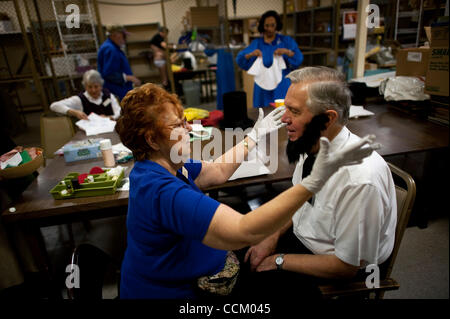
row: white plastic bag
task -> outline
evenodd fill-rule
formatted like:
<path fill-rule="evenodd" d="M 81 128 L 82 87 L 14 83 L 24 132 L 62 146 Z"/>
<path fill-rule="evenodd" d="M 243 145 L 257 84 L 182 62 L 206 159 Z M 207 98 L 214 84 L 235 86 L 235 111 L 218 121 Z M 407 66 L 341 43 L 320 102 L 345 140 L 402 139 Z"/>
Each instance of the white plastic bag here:
<path fill-rule="evenodd" d="M 397 101 L 406 100 L 421 101 L 425 100 L 430 99 L 429 95 L 424 93 L 424 81 L 423 81 L 416 77 L 400 76 L 388 78 L 381 83 L 379 89 L 380 94 L 384 95 L 384 99 L 387 101 Z"/>

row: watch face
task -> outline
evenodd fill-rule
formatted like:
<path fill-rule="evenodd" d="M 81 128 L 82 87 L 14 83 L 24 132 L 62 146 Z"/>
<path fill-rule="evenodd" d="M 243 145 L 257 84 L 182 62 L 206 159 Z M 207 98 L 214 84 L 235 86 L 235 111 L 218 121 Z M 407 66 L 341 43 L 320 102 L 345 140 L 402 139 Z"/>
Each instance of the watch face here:
<path fill-rule="evenodd" d="M 277 265 L 281 265 L 283 261 L 283 258 L 280 256 L 279 255 L 276 259 L 276 263 Z"/>

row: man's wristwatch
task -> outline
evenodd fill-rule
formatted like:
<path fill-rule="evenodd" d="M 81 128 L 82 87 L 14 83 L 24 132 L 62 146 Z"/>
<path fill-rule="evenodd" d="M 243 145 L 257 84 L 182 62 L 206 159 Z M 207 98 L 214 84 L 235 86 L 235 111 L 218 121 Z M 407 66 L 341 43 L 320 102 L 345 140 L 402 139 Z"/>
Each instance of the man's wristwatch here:
<path fill-rule="evenodd" d="M 286 254 L 278 254 L 280 255 L 276 257 L 275 262 L 278 270 L 282 270 L 282 266 L 284 262 L 284 255 Z"/>

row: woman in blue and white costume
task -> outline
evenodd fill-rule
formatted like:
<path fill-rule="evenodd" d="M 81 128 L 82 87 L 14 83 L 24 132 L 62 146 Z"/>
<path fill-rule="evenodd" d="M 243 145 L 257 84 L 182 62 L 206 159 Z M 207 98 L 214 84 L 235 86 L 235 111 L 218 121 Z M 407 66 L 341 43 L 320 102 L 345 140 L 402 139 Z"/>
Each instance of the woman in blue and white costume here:
<path fill-rule="evenodd" d="M 257 58 L 261 57 L 263 66 L 266 68 L 276 67 L 273 59 L 280 56 L 284 62 L 285 68 L 281 70 L 281 77 L 278 75 L 279 82 L 274 89 L 263 89 L 264 84 L 259 85 L 255 76 L 255 81 L 253 97 L 253 107 L 262 107 L 267 106 L 276 99 L 284 99 L 291 81 L 285 77 L 289 72 L 298 68 L 303 61 L 303 55 L 299 49 L 295 40 L 288 36 L 277 33 L 282 29 L 282 24 L 281 19 L 277 12 L 272 10 L 264 13 L 259 20 L 258 29 L 262 36 L 252 41 L 248 47 L 238 53 L 236 61 L 240 68 L 248 72 L 257 61 Z"/>

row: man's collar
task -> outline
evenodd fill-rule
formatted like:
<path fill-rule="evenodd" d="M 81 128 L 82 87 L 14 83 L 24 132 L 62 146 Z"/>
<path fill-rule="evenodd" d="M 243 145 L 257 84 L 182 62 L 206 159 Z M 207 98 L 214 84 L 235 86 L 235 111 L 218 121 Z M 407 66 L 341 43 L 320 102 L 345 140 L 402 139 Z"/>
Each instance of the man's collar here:
<path fill-rule="evenodd" d="M 339 133 L 330 141 L 330 147 L 329 151 L 332 152 L 342 148 L 350 137 L 350 131 L 345 127 L 347 126 L 343 126 Z"/>

